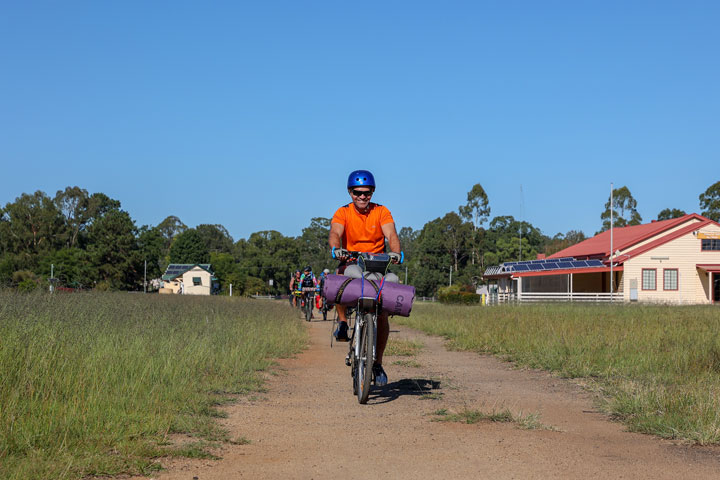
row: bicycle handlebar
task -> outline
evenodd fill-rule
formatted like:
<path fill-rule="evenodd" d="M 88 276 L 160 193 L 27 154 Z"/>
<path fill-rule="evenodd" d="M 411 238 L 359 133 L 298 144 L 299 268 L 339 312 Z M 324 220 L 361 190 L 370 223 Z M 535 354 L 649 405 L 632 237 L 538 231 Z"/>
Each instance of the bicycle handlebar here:
<path fill-rule="evenodd" d="M 356 259 L 363 253 L 370 253 L 366 252 L 351 251 L 344 249 L 340 247 L 332 247 L 331 255 L 333 259 L 344 259 L 342 258 Z M 401 264 L 404 262 L 404 252 L 397 253 L 395 252 L 391 252 L 387 254 L 394 263 Z"/>

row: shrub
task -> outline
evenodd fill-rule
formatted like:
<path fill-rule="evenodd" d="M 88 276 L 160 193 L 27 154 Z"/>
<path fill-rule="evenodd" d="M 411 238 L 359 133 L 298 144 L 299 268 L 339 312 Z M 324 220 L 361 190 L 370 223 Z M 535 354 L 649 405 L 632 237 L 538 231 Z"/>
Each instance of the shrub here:
<path fill-rule="evenodd" d="M 465 287 L 454 285 L 455 286 L 442 287 L 438 289 L 438 298 L 441 303 L 450 304 L 461 304 L 470 305 L 479 303 L 481 296 L 473 292 L 469 292 Z"/>

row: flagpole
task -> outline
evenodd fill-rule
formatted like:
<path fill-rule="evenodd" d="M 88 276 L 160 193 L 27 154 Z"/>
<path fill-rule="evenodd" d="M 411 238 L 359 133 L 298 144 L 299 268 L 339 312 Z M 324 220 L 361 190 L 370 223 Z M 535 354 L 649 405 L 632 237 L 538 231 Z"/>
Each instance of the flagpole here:
<path fill-rule="evenodd" d="M 610 204 L 610 265 L 610 301 L 613 302 L 613 250 L 614 246 L 613 245 L 613 184 L 611 181 Z"/>

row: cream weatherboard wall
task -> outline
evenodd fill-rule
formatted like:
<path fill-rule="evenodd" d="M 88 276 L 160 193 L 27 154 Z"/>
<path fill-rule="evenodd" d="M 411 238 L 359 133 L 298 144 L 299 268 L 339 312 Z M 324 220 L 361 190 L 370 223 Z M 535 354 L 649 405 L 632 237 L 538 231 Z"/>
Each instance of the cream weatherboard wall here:
<path fill-rule="evenodd" d="M 638 297 L 639 301 L 675 303 L 711 303 L 712 297 L 708 273 L 697 268 L 697 264 L 720 264 L 720 251 L 701 251 L 701 240 L 692 232 L 677 238 L 626 261 L 624 265 L 624 279 L 626 283 L 637 279 Z M 643 290 L 642 269 L 656 269 L 656 290 Z M 664 290 L 664 269 L 677 269 L 678 290 Z M 711 224 L 701 228 L 700 232 L 720 234 L 720 227 Z M 623 297 L 626 301 L 630 300 L 630 289 L 626 286 Z"/>

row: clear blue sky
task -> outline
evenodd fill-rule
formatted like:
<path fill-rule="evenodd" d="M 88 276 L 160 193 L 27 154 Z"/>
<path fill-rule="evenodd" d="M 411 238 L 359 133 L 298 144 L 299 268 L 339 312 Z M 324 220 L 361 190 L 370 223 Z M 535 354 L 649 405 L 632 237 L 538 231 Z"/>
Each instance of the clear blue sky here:
<path fill-rule="evenodd" d="M 350 170 L 367 167 L 380 183 L 374 200 L 389 206 L 399 226 L 417 227 L 462 205 L 472 184 L 481 183 L 489 195 L 493 215 L 521 216 L 549 235 L 577 228 L 590 235 L 600 228 L 600 214 L 612 183 L 629 186 L 645 222 L 667 206 L 698 213 L 698 195 L 720 177 L 720 1 L 411 1 L 371 2 L 313 1 L 209 2 L 187 1 L 60 2 L 24 0 L 0 5 L 0 205 L 40 189 L 51 195 L 71 184 L 118 199 L 139 225 L 154 224 L 173 214 L 188 224 L 217 223 L 225 225 L 236 240 L 268 228 L 297 236 L 315 215 L 328 217 L 348 199 L 343 185 Z"/>

